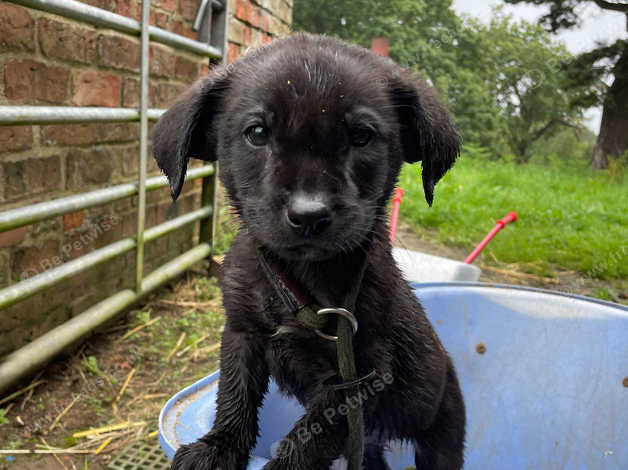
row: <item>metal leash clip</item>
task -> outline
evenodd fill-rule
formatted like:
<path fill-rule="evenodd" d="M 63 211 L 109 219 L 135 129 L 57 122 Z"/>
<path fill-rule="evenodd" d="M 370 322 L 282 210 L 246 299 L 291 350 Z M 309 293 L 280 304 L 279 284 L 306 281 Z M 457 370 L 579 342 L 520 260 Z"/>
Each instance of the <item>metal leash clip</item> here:
<path fill-rule="evenodd" d="M 336 314 L 341 316 L 348 320 L 351 324 L 354 335 L 358 329 L 358 322 L 354 315 L 351 312 L 344 308 L 322 308 L 317 311 L 317 315 L 321 315 Z M 328 340 L 338 342 L 338 337 L 324 333 L 318 329 L 314 331 L 321 337 Z"/>

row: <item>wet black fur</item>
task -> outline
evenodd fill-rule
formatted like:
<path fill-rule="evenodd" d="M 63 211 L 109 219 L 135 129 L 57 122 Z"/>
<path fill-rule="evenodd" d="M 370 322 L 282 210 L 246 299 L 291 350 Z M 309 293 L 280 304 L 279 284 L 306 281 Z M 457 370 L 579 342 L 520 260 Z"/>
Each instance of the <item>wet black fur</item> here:
<path fill-rule="evenodd" d="M 346 397 L 322 383 L 337 371 L 335 346 L 299 324 L 278 299 L 258 263 L 257 248 L 261 245 L 281 259 L 287 272 L 324 306 L 338 306 L 372 237 L 367 269 L 356 307 L 359 329 L 353 340 L 359 376 L 376 369 L 378 378 L 365 385 L 364 411 L 367 439 L 365 470 L 387 469 L 381 455 L 387 439 L 401 439 L 415 443 L 417 469 L 460 469 L 463 464 L 465 416 L 464 405 L 454 368 L 417 300 L 402 277 L 392 257 L 387 234 L 386 206 L 403 162 L 422 161 L 425 196 L 431 205 L 434 185 L 453 164 L 459 150 L 459 137 L 444 107 L 429 86 L 389 60 L 334 39 L 319 36 L 297 35 L 267 45 L 202 79 L 164 115 L 154 130 L 154 154 L 160 166 L 169 177 L 174 199 L 180 193 L 189 156 L 220 163 L 220 177 L 243 225 L 224 261 L 222 288 L 227 318 L 222 341 L 221 364 L 216 423 L 209 434 L 177 451 L 172 469 L 225 470 L 244 469 L 258 433 L 257 413 L 272 375 L 282 391 L 295 396 L 308 411 L 288 435 L 281 452 L 264 469 L 322 470 L 343 453 L 347 434 L 346 420 L 338 412 L 330 420 L 324 410 L 337 410 Z M 320 195 L 333 210 L 332 224 L 320 235 L 303 238 L 290 229 L 285 219 L 286 205 L 297 192 Z M 268 146 L 252 147 L 243 133 L 251 124 L 269 127 L 271 136 Z M 352 129 L 367 127 L 376 133 L 365 147 L 352 146 Z"/>

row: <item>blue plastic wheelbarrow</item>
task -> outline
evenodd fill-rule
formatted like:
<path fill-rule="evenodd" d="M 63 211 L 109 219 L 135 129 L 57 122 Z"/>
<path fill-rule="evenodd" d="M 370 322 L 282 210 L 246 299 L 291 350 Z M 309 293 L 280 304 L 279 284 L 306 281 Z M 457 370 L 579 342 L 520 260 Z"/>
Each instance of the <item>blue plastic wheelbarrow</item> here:
<path fill-rule="evenodd" d="M 467 444 L 465 470 L 525 469 L 536 470 L 628 470 L 628 307 L 588 298 L 526 288 L 483 284 L 439 283 L 414 285 L 415 290 L 445 346 L 452 356 L 460 379 L 467 408 Z M 160 441 L 166 454 L 172 458 L 178 446 L 195 440 L 210 429 L 214 419 L 218 371 L 173 396 L 163 408 L 159 420 Z M 296 401 L 281 396 L 272 383 L 260 414 L 260 438 L 252 454 L 248 470 L 259 470 L 270 457 L 278 444 L 304 411 Z M 393 442 L 386 456 L 393 470 L 401 470 L 413 464 L 411 445 Z M 333 468 L 342 468 L 342 462 L 337 462 Z"/>

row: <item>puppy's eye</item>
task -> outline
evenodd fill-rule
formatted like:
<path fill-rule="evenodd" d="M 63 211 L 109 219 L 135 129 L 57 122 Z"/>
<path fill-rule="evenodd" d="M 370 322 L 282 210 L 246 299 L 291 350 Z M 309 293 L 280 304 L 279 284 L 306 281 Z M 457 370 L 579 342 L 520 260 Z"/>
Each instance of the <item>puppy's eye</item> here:
<path fill-rule="evenodd" d="M 372 139 L 375 133 L 370 129 L 366 128 L 357 128 L 352 130 L 350 134 L 351 140 L 352 145 L 358 147 L 363 147 L 367 145 Z"/>
<path fill-rule="evenodd" d="M 267 144 L 270 136 L 270 132 L 269 129 L 261 125 L 255 125 L 247 128 L 244 133 L 246 137 L 250 144 L 256 147 L 261 147 Z"/>

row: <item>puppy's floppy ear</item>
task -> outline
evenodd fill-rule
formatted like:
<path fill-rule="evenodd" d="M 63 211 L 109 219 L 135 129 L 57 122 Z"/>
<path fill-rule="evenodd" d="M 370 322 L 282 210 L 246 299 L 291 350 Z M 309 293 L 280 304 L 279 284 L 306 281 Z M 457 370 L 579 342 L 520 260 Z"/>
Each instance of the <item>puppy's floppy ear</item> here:
<path fill-rule="evenodd" d="M 216 161 L 216 125 L 215 118 L 221 106 L 222 98 L 229 85 L 227 73 L 223 71 L 198 80 L 160 119 L 153 131 L 153 153 L 158 165 L 168 178 L 173 201 L 179 196 L 185 179 L 188 161 L 190 157 L 208 161 Z"/>
<path fill-rule="evenodd" d="M 399 69 L 395 71 L 391 84 L 392 99 L 399 117 L 401 140 L 405 161 L 411 163 L 421 161 L 424 192 L 428 204 L 432 206 L 434 186 L 451 167 L 460 151 L 461 137 L 452 122 L 448 112 L 434 90 L 426 83 L 414 76 L 408 71 Z"/>

